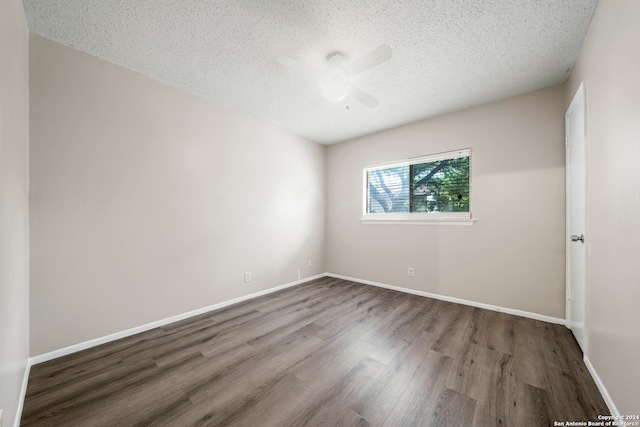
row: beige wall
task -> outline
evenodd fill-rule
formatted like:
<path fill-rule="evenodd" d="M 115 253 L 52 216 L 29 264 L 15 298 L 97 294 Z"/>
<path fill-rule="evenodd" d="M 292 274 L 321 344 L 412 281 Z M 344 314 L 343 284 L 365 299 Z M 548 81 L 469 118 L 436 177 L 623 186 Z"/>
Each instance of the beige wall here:
<path fill-rule="evenodd" d="M 31 35 L 31 355 L 35 355 L 296 280 L 299 267 L 304 278 L 324 271 L 559 318 L 564 318 L 564 112 L 582 79 L 587 92 L 587 139 L 589 155 L 587 234 L 589 241 L 587 355 L 621 413 L 637 413 L 640 406 L 639 317 L 640 189 L 640 62 L 638 58 L 640 1 L 606 0 L 599 5 L 568 83 L 324 148 L 249 117 L 215 106 L 191 95 L 35 35 Z M 0 376 L 0 407 L 11 424 L 28 352 L 28 148 L 26 31 L 21 1 L 0 3 L 0 145 Z M 363 166 L 465 147 L 473 148 L 473 226 L 361 225 Z M 242 282 L 242 271 L 253 271 L 250 285 Z M 416 278 L 406 276 L 408 266 L 415 267 Z M 307 258 L 313 258 L 313 268 L 306 268 Z"/>
<path fill-rule="evenodd" d="M 28 139 L 28 37 L 22 2 L 18 0 L 2 0 L 0 4 L 0 408 L 3 412 L 3 422 L 5 426 L 13 425 L 29 353 L 29 264 L 28 155 L 29 146 Z"/>
<path fill-rule="evenodd" d="M 564 86 L 557 86 L 543 90 L 405 126 L 329 147 L 326 164 L 327 188 L 327 266 L 329 272 L 417 290 L 564 319 L 565 272 L 564 255 Z M 362 202 L 362 170 L 364 166 L 468 147 L 472 147 L 472 210 L 477 222 L 471 226 L 361 224 Z M 415 267 L 415 278 L 407 277 L 407 267 Z"/>
<path fill-rule="evenodd" d="M 620 413 L 637 415 L 640 411 L 640 333 L 637 328 L 640 323 L 640 39 L 640 2 L 636 0 L 608 0 L 600 2 L 566 87 L 566 106 L 571 101 L 581 81 L 585 81 L 587 120 L 588 177 L 587 218 L 588 265 L 587 280 L 587 355 Z"/>
<path fill-rule="evenodd" d="M 31 90 L 31 350 L 32 356 L 294 281 L 300 267 L 303 278 L 324 272 L 324 148 L 243 114 L 232 112 L 130 71 L 32 34 L 30 44 Z M 244 271 L 252 271 L 252 282 L 243 283 Z M 313 267 L 307 268 L 307 259 L 312 258 Z"/>

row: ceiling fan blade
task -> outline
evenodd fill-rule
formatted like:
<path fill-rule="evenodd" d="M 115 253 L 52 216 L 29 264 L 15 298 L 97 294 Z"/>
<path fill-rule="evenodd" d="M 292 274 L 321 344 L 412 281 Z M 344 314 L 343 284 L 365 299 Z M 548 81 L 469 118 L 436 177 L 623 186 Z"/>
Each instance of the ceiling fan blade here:
<path fill-rule="evenodd" d="M 352 84 L 349 90 L 349 94 L 364 105 L 369 108 L 376 108 L 380 102 L 375 98 L 370 95 L 361 89 Z"/>
<path fill-rule="evenodd" d="M 285 66 L 293 69 L 300 72 L 312 75 L 319 75 L 320 71 L 310 66 L 295 59 L 286 56 L 282 56 L 277 59 L 279 63 Z"/>
<path fill-rule="evenodd" d="M 392 52 L 391 47 L 386 44 L 382 44 L 372 51 L 350 64 L 346 67 L 349 74 L 353 76 L 372 68 L 388 60 L 392 57 Z"/>

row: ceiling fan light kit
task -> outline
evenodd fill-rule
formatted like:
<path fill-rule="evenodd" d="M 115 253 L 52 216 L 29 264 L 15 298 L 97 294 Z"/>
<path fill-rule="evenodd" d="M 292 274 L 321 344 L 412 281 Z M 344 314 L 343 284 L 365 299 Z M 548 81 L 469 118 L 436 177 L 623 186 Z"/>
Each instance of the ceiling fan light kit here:
<path fill-rule="evenodd" d="M 323 94 L 329 101 L 338 102 L 346 98 L 350 88 L 350 77 L 344 65 L 344 56 L 339 53 L 332 53 L 328 57 L 329 66 L 325 73 L 323 73 L 319 80 L 319 83 L 323 90 Z"/>
<path fill-rule="evenodd" d="M 284 56 L 277 59 L 281 64 L 298 71 L 316 75 L 320 74 L 319 85 L 325 98 L 332 102 L 338 102 L 343 100 L 349 95 L 370 109 L 379 106 L 379 101 L 352 83 L 352 78 L 356 75 L 368 70 L 390 59 L 391 57 L 391 49 L 388 45 L 383 44 L 351 64 L 347 64 L 344 55 L 339 52 L 333 52 L 327 56 L 328 66 L 324 72 L 319 71 L 308 65 L 300 62 L 292 58 Z"/>

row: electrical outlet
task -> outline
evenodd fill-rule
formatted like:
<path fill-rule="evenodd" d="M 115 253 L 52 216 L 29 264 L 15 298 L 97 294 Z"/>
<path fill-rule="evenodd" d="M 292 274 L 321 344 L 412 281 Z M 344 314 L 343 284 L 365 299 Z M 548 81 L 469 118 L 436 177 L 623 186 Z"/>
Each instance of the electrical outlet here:
<path fill-rule="evenodd" d="M 301 271 L 299 268 L 297 271 L 297 279 L 300 280 L 301 278 Z"/>
<path fill-rule="evenodd" d="M 408 277 L 414 277 L 415 275 L 414 269 L 413 267 L 409 267 L 408 270 Z"/>
<path fill-rule="evenodd" d="M 247 283 L 251 281 L 251 272 L 245 272 L 244 275 L 244 282 Z"/>
<path fill-rule="evenodd" d="M 308 266 L 309 268 L 312 267 L 312 260 L 310 257 L 308 260 Z"/>

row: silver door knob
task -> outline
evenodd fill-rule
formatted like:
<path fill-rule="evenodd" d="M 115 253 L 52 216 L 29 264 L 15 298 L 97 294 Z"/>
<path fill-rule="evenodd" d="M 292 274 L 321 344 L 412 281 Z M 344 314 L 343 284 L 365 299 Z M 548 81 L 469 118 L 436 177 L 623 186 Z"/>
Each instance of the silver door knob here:
<path fill-rule="evenodd" d="M 576 235 L 571 235 L 571 240 L 574 242 L 580 241 L 580 242 L 584 243 L 584 235 L 581 234 L 580 236 Z"/>

